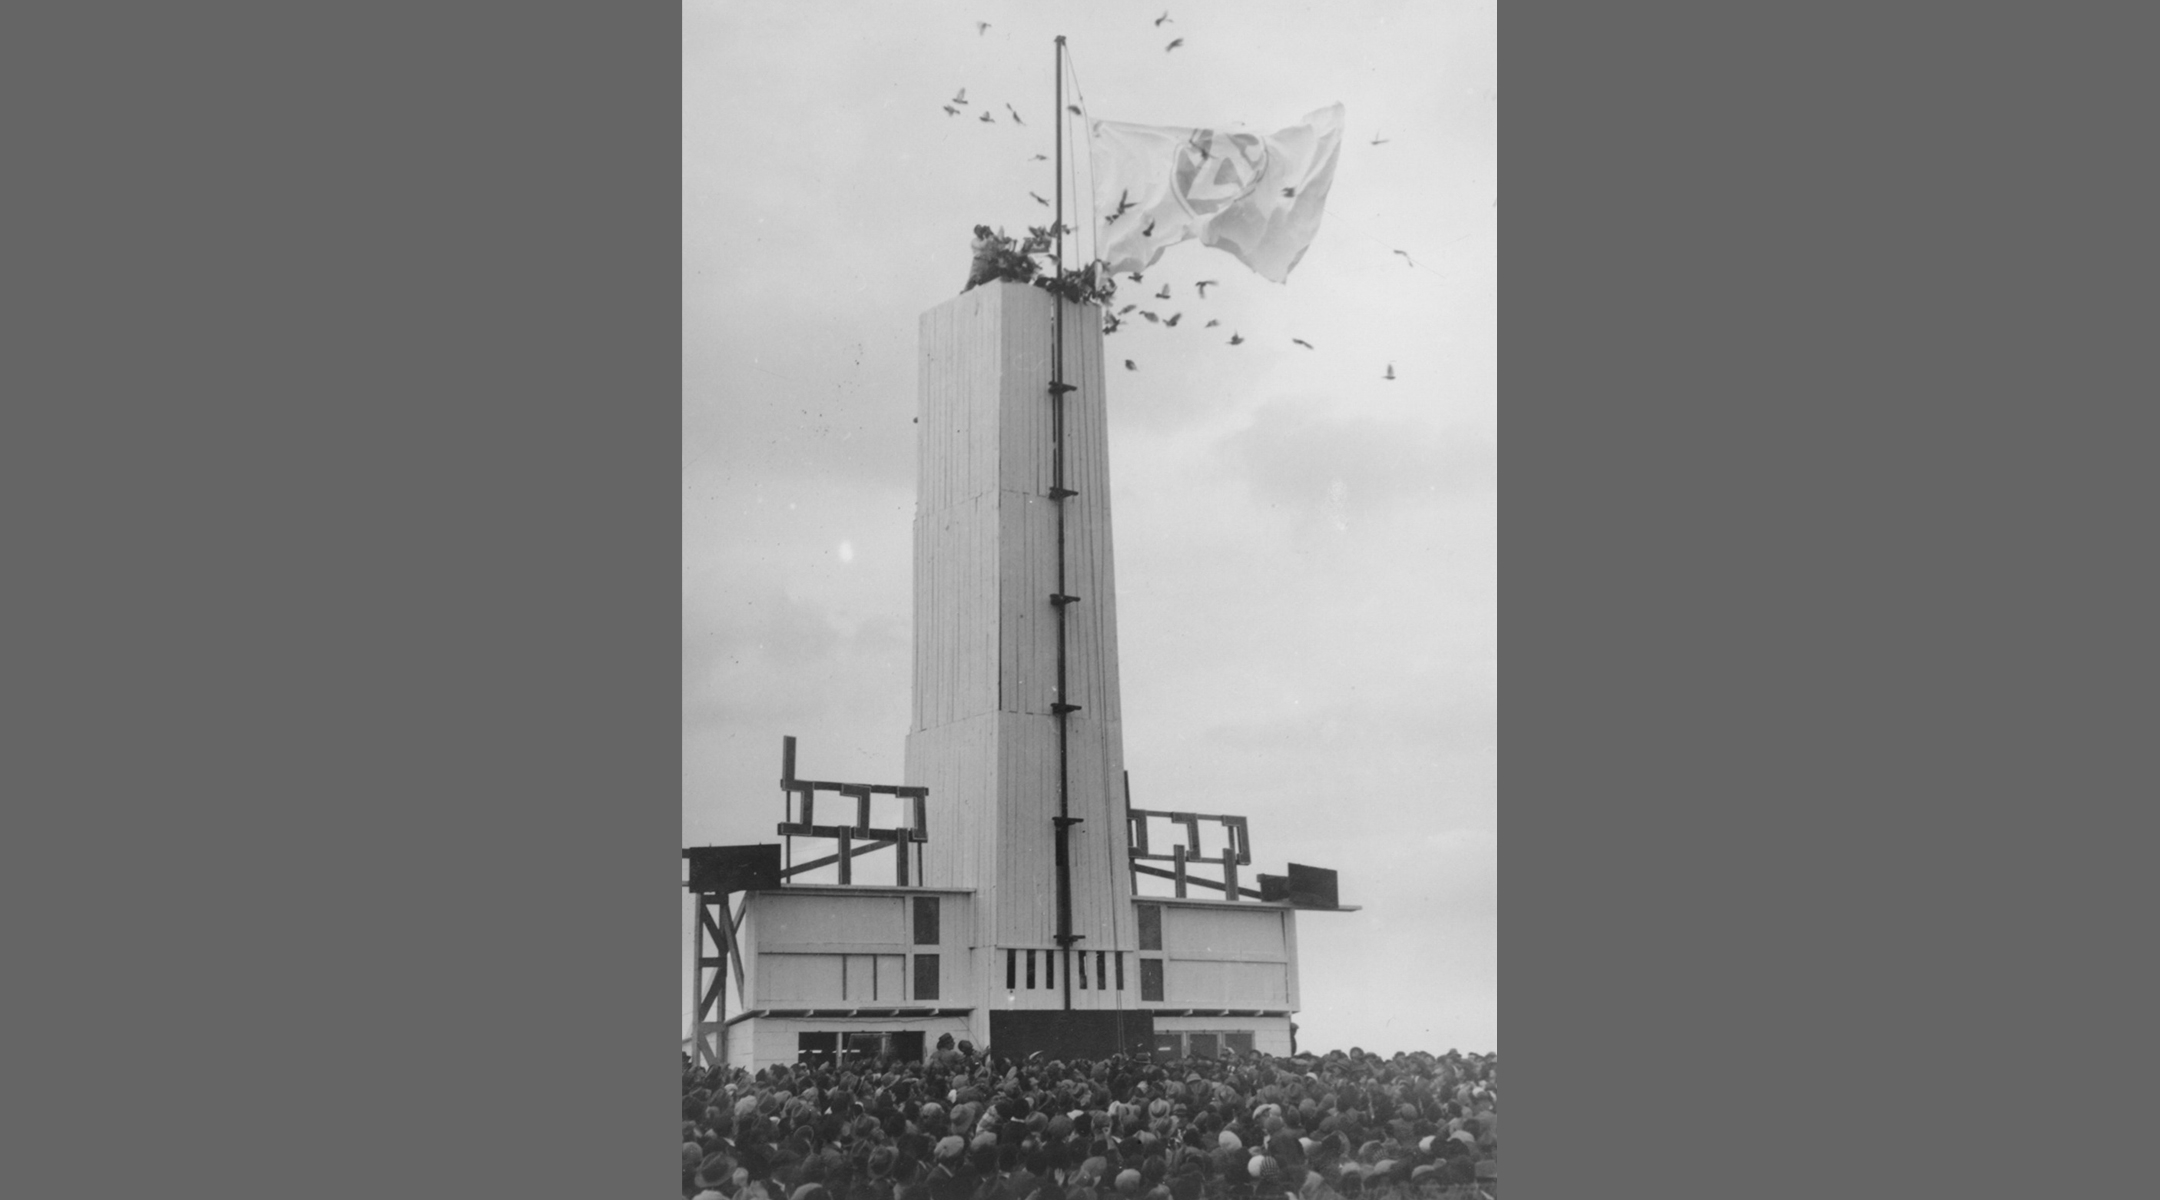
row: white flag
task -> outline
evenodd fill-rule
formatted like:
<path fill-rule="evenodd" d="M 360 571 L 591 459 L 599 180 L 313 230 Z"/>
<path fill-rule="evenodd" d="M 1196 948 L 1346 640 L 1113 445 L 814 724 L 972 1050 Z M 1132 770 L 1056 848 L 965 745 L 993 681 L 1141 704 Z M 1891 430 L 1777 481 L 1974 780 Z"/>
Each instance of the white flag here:
<path fill-rule="evenodd" d="M 1229 252 L 1265 279 L 1283 283 L 1317 233 L 1339 152 L 1345 110 L 1340 104 L 1308 114 L 1301 123 L 1266 136 L 1235 130 L 1181 128 L 1096 120 L 1091 127 L 1096 223 L 1101 256 L 1113 271 L 1140 271 L 1153 264 L 1168 246 L 1192 237 Z"/>

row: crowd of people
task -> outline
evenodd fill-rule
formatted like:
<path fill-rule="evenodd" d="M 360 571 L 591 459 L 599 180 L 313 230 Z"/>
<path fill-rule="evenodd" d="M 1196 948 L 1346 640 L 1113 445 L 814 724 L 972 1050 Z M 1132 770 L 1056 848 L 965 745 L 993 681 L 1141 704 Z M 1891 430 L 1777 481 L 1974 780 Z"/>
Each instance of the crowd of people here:
<path fill-rule="evenodd" d="M 683 1065 L 683 1195 L 694 1200 L 1471 1200 L 1497 1196 L 1497 1056 L 1459 1053 L 1374 1055 L 1360 1050 L 1279 1057 L 1256 1053 L 1155 1063 L 1146 1056 L 1013 1061 L 947 1037 L 921 1062 L 873 1061 L 744 1069 Z"/>

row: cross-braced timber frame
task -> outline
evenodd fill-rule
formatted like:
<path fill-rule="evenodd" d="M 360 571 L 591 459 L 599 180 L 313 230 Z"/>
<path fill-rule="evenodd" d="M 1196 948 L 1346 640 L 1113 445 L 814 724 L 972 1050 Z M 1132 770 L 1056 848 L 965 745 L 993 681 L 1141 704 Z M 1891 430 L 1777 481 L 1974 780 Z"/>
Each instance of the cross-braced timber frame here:
<path fill-rule="evenodd" d="M 795 776 L 796 738 L 783 736 L 781 787 L 784 799 L 784 819 L 776 829 L 784 840 L 788 862 L 782 873 L 784 879 L 837 863 L 840 885 L 853 884 L 852 859 L 888 847 L 895 848 L 895 886 L 910 886 L 910 848 L 914 849 L 914 876 L 921 877 L 923 843 L 927 843 L 927 786 L 846 783 L 800 779 Z M 822 790 L 855 799 L 855 821 L 848 824 L 817 824 L 815 806 L 816 794 Z M 871 795 L 890 795 L 907 802 L 911 822 L 905 826 L 881 828 L 871 826 Z M 793 839 L 799 837 L 837 840 L 838 852 L 797 864 L 793 860 Z"/>
<path fill-rule="evenodd" d="M 1172 880 L 1177 898 L 1187 898 L 1189 886 L 1197 886 L 1223 893 L 1223 899 L 1234 901 L 1242 896 L 1261 900 L 1262 892 L 1239 886 L 1238 867 L 1252 864 L 1247 818 L 1240 816 L 1127 808 L 1128 842 L 1134 896 L 1139 895 L 1138 876 L 1145 875 Z M 1185 838 L 1171 844 L 1167 854 L 1151 850 L 1147 824 L 1150 817 L 1169 821 L 1184 826 Z M 1218 858 L 1201 857 L 1199 831 L 1201 822 L 1214 822 L 1223 825 L 1228 841 Z M 1190 874 L 1190 866 L 1201 865 L 1221 871 L 1220 879 Z M 1170 862 L 1169 870 L 1143 865 L 1149 862 Z"/>
<path fill-rule="evenodd" d="M 702 1068 L 725 1064 L 725 1028 L 727 1024 L 725 986 L 731 970 L 739 997 L 744 995 L 744 970 L 737 936 L 747 905 L 747 896 L 741 905 L 731 906 L 726 894 L 698 893 L 691 995 L 693 1006 L 692 1036 L 694 1065 Z"/>

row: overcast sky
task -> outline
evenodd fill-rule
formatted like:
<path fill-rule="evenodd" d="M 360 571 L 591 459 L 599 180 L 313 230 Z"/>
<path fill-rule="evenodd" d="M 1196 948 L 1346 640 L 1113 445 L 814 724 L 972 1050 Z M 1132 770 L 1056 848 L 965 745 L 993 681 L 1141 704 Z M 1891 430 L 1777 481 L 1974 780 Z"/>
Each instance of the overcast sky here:
<path fill-rule="evenodd" d="M 1171 284 L 1178 329 L 1133 322 L 1106 340 L 1124 745 L 1135 806 L 1248 815 L 1257 872 L 1295 861 L 1337 869 L 1354 914 L 1301 914 L 1301 1049 L 1497 1050 L 1496 21 L 1490 2 L 821 3 L 695 0 L 685 6 L 683 82 L 683 835 L 686 846 L 774 840 L 781 735 L 796 735 L 805 776 L 900 783 L 909 707 L 918 319 L 965 283 L 970 226 L 1047 224 L 1052 145 L 1053 37 L 1064 33 L 1089 117 L 1142 123 L 1275 130 L 1341 101 L 1348 128 L 1322 231 L 1284 286 L 1264 282 L 1227 254 L 1190 242 L 1174 247 L 1120 303 Z M 963 87 L 962 117 L 941 109 Z M 1220 280 L 1200 302 L 1191 281 Z"/>

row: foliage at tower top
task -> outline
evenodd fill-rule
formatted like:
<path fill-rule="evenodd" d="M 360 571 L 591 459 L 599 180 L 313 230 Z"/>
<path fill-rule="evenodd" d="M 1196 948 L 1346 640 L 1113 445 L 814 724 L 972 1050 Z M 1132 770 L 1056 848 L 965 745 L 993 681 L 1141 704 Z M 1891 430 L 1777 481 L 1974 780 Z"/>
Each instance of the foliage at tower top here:
<path fill-rule="evenodd" d="M 975 229 L 974 256 L 965 290 L 992 281 L 1009 281 L 1031 284 L 1073 302 L 1107 307 L 1116 294 L 1115 278 L 1099 261 L 1057 272 L 1049 260 L 1056 227 L 1030 226 L 1024 242 L 979 224 Z"/>

